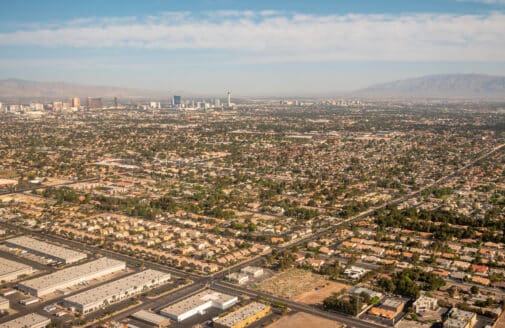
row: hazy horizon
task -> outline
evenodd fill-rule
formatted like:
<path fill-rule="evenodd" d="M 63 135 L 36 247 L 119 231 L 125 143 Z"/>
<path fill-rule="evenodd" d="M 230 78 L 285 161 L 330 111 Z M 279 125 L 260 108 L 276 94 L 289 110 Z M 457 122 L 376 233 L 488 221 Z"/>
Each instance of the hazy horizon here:
<path fill-rule="evenodd" d="M 505 0 L 431 0 L 415 3 L 396 0 L 380 1 L 318 1 L 308 4 L 302 1 L 199 1 L 187 3 L 129 1 L 125 3 L 119 1 L 74 3 L 52 0 L 41 4 L 36 1 L 3 2 L 0 23 L 0 79 L 14 78 L 37 81 L 60 81 L 82 84 L 156 90 L 181 90 L 197 94 L 220 94 L 229 89 L 235 94 L 272 96 L 278 94 L 319 94 L 350 91 L 389 81 L 436 74 L 467 73 L 505 75 Z"/>

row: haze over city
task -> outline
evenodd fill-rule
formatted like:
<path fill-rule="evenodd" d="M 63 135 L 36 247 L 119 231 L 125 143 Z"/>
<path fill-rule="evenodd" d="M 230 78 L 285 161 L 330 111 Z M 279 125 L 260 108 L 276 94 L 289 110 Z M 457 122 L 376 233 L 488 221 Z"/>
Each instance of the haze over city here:
<path fill-rule="evenodd" d="M 35 1 L 3 1 L 0 26 L 0 79 L 15 78 L 38 81 L 57 81 L 159 90 L 181 90 L 189 93 L 213 95 L 221 94 L 233 85 L 234 93 L 246 96 L 302 95 L 307 96 L 341 92 L 364 88 L 376 83 L 435 74 L 470 73 L 505 75 L 505 4 L 501 1 L 486 0 L 364 1 L 196 1 L 186 2 L 164 1 L 102 1 L 70 2 L 49 0 L 42 2 Z"/>
<path fill-rule="evenodd" d="M 0 328 L 505 328 L 505 0 L 303 0 L 203 0 L 195 1 L 147 0 L 72 1 L 0 0 Z"/>

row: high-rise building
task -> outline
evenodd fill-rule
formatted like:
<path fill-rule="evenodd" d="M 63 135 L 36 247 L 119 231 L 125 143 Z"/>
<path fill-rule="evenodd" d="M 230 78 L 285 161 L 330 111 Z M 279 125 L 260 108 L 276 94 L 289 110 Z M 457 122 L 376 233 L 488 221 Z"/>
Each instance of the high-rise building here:
<path fill-rule="evenodd" d="M 231 107 L 231 93 L 229 90 L 227 93 L 227 107 Z"/>
<path fill-rule="evenodd" d="M 62 110 L 63 108 L 63 103 L 60 101 L 56 101 L 52 103 L 52 106 L 53 110 Z"/>
<path fill-rule="evenodd" d="M 215 107 L 219 107 L 221 106 L 220 99 L 216 98 L 215 100 L 214 98 L 214 105 Z"/>
<path fill-rule="evenodd" d="M 75 98 L 71 98 L 70 103 L 71 103 L 71 107 L 78 109 L 80 108 L 80 98 L 74 97 Z"/>
<path fill-rule="evenodd" d="M 87 101 L 87 105 L 88 109 L 92 109 L 103 108 L 102 99 L 100 98 L 89 98 L 88 96 Z"/>
<path fill-rule="evenodd" d="M 114 108 L 117 109 L 118 107 L 118 98 L 116 97 L 114 97 Z"/>
<path fill-rule="evenodd" d="M 173 102 L 175 106 L 180 106 L 181 104 L 181 96 L 175 95 L 173 97 Z"/>

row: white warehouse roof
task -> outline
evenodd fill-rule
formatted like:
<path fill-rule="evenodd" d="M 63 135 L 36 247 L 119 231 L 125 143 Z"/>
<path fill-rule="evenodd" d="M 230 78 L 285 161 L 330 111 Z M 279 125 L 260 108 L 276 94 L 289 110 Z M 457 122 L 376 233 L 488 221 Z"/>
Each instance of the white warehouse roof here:
<path fill-rule="evenodd" d="M 15 247 L 20 248 L 37 253 L 63 261 L 66 263 L 72 263 L 86 258 L 86 254 L 81 252 L 76 251 L 41 241 L 29 237 L 21 236 L 6 240 L 6 244 L 10 247 Z"/>
<path fill-rule="evenodd" d="M 122 270 L 126 268 L 125 262 L 109 258 L 101 258 L 94 261 L 71 267 L 50 274 L 25 281 L 19 284 L 19 288 L 36 296 L 42 296 L 63 288 L 74 286 L 83 281 L 99 278 L 108 274 Z"/>

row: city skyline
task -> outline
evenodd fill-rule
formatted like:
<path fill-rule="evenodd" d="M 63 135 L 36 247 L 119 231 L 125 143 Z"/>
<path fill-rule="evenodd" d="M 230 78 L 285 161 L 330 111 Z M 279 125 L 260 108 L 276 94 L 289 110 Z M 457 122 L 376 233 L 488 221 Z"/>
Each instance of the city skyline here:
<path fill-rule="evenodd" d="M 0 79 L 13 78 L 41 81 L 56 81 L 159 90 L 167 89 L 207 94 L 222 94 L 231 88 L 235 94 L 251 95 L 302 94 L 348 91 L 378 83 L 424 75 L 454 73 L 477 73 L 505 75 L 505 46 L 502 41 L 505 37 L 505 2 L 498 0 L 443 0 L 418 3 L 405 3 L 401 1 L 364 1 L 354 5 L 351 1 L 319 1 L 308 5 L 300 1 L 270 3 L 263 1 L 199 1 L 189 4 L 152 1 L 148 3 L 133 1 L 123 6 L 113 1 L 102 4 L 95 2 L 68 5 L 59 1 L 49 1 L 42 6 L 35 1 L 18 4 L 4 2 L 0 26 Z"/>

